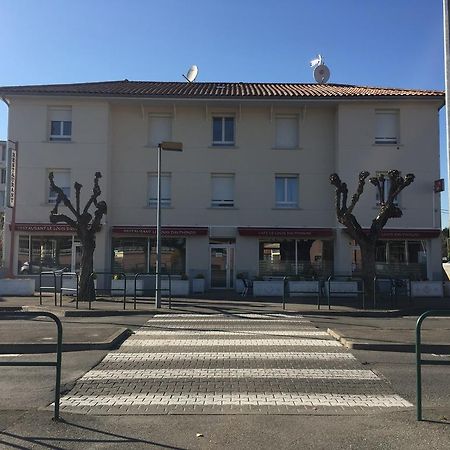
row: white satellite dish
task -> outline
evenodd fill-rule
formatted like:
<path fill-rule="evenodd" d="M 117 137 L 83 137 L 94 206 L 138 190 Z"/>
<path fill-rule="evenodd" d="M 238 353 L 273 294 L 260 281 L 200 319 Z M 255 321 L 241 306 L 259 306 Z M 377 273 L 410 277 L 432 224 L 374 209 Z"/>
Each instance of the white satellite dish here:
<path fill-rule="evenodd" d="M 315 81 L 321 84 L 325 83 L 329 80 L 330 76 L 330 71 L 329 69 L 325 64 L 321 63 L 314 68 L 314 73 L 313 71 Z"/>
<path fill-rule="evenodd" d="M 198 73 L 198 68 L 196 65 L 192 65 L 185 76 L 183 73 L 183 76 L 189 83 L 194 82 L 197 77 Z"/>

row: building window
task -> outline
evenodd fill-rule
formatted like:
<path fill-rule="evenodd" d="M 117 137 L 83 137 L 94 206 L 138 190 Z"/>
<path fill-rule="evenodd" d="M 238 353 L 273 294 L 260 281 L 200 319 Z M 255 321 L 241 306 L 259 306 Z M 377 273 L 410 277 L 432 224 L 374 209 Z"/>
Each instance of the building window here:
<path fill-rule="evenodd" d="M 1 147 L 1 159 L 2 161 L 6 161 L 6 145 L 2 144 Z"/>
<path fill-rule="evenodd" d="M 375 113 L 375 144 L 399 144 L 399 110 L 376 110 Z"/>
<path fill-rule="evenodd" d="M 49 139 L 52 141 L 70 141 L 72 134 L 72 112 L 71 108 L 63 107 L 49 107 L 49 113 L 50 133 Z"/>
<path fill-rule="evenodd" d="M 6 170 L 7 169 L 3 168 L 1 170 L 1 177 L 0 182 L 1 184 L 5 184 L 6 182 Z"/>
<path fill-rule="evenodd" d="M 162 173 L 161 176 L 161 207 L 171 207 L 171 173 Z M 148 206 L 155 207 L 157 206 L 158 180 L 157 173 L 150 173 L 149 176 L 149 181 L 148 202 Z"/>
<path fill-rule="evenodd" d="M 71 183 L 70 178 L 71 178 L 69 169 L 49 169 L 47 172 L 47 181 L 49 172 L 53 172 L 55 185 L 61 188 L 66 196 L 70 199 L 70 187 Z M 56 192 L 52 191 L 50 187 L 50 183 L 48 181 L 48 203 L 55 203 L 58 195 Z"/>
<path fill-rule="evenodd" d="M 275 178 L 275 191 L 276 207 L 285 208 L 294 208 L 298 207 L 298 175 L 277 175 Z"/>
<path fill-rule="evenodd" d="M 276 129 L 275 134 L 275 141 L 274 146 L 278 149 L 293 149 L 298 148 L 298 131 L 299 125 L 297 116 L 277 116 L 275 120 Z"/>
<path fill-rule="evenodd" d="M 213 145 L 218 146 L 222 145 L 225 146 L 229 146 L 234 145 L 235 141 L 235 121 L 234 117 L 213 117 Z"/>
<path fill-rule="evenodd" d="M 376 190 L 376 205 L 379 206 L 387 201 L 388 196 L 391 185 L 391 181 L 387 174 L 387 171 L 380 171 L 376 172 L 377 179 L 378 178 L 382 175 L 384 176 L 384 194 L 383 198 L 380 198 L 380 194 L 377 187 Z M 394 199 L 393 204 L 397 206 L 399 205 L 399 200 L 400 194 Z"/>
<path fill-rule="evenodd" d="M 4 208 L 5 206 L 5 192 L 4 190 L 0 190 L 0 208 Z"/>
<path fill-rule="evenodd" d="M 151 114 L 149 117 L 149 145 L 152 147 L 157 147 L 161 142 L 166 141 L 172 141 L 172 117 L 169 115 L 155 115 Z"/>
<path fill-rule="evenodd" d="M 211 191 L 212 195 L 211 206 L 216 207 L 225 208 L 234 206 L 234 174 L 213 174 L 211 178 Z"/>
<path fill-rule="evenodd" d="M 34 273 L 39 273 L 43 271 L 65 270 L 70 271 L 72 258 L 72 236 L 30 236 L 20 235 L 19 240 L 18 265 L 18 273 L 23 275 Z"/>
<path fill-rule="evenodd" d="M 113 237 L 112 242 L 112 266 L 114 271 L 132 274 L 140 272 L 155 272 L 156 260 L 156 239 L 143 237 Z M 173 275 L 184 275 L 186 271 L 186 239 L 182 238 L 163 238 L 161 244 L 161 272 Z"/>

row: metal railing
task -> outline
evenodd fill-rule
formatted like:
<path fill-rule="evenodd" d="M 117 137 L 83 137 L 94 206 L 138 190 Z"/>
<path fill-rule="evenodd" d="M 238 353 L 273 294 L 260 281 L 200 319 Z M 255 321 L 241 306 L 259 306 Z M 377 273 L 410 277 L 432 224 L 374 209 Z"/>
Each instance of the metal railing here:
<path fill-rule="evenodd" d="M 375 276 L 373 289 L 374 293 L 373 300 L 373 307 L 376 308 L 378 295 L 386 294 L 389 299 L 392 307 L 395 301 L 396 303 L 403 292 L 410 302 L 412 301 L 411 293 L 411 279 L 389 277 Z M 384 293 L 382 287 L 382 283 L 386 284 Z"/>
<path fill-rule="evenodd" d="M 331 297 L 351 297 L 356 296 L 357 298 L 360 294 L 362 297 L 362 308 L 365 309 L 365 294 L 364 281 L 359 278 L 344 276 L 335 275 L 329 277 L 326 283 L 326 291 L 328 303 L 328 309 L 331 309 Z M 341 282 L 356 283 L 356 289 L 332 289 L 332 287 L 337 287 L 338 285 L 333 286 L 332 283 L 334 282 Z"/>
<path fill-rule="evenodd" d="M 156 277 L 156 274 L 151 272 L 141 272 L 135 274 L 134 279 L 134 308 L 136 311 L 137 297 L 137 292 L 145 293 L 146 292 L 156 292 L 156 287 L 149 289 L 142 288 L 138 289 L 137 284 L 138 278 L 149 277 Z M 168 281 L 168 287 L 164 288 L 160 287 L 160 291 L 169 292 L 168 301 L 169 309 L 171 309 L 171 278 L 170 274 L 160 274 L 161 281 L 166 277 Z"/>
<path fill-rule="evenodd" d="M 450 311 L 438 310 L 433 311 L 428 311 L 422 314 L 418 319 L 416 325 L 416 393 L 417 405 L 416 403 L 417 411 L 417 420 L 420 421 L 422 420 L 422 378 L 421 369 L 422 365 L 450 365 L 450 361 L 430 360 L 423 360 L 421 354 L 421 327 L 423 322 L 426 318 L 431 316 L 440 317 L 450 317 Z"/>
<path fill-rule="evenodd" d="M 301 289 L 291 290 L 289 284 L 290 281 L 293 282 L 298 281 L 296 280 L 291 280 L 287 277 L 283 277 L 283 284 L 282 307 L 284 311 L 286 308 L 286 299 L 292 295 L 299 294 L 305 296 L 309 296 L 313 297 L 313 296 L 317 295 L 317 306 L 320 310 L 321 286 L 321 280 L 298 280 L 300 282 L 303 281 L 307 282 L 316 283 L 318 289 L 310 290 L 305 287 L 305 289 Z"/>
<path fill-rule="evenodd" d="M 60 281 L 60 306 L 62 306 L 62 300 L 63 292 L 69 292 L 67 293 L 74 292 L 76 295 L 76 309 L 78 309 L 79 297 L 79 276 L 77 272 L 61 272 Z M 76 286 L 75 288 L 69 287 L 64 287 L 64 277 L 70 277 L 69 280 L 73 280 L 75 278 L 76 282 Z"/>
<path fill-rule="evenodd" d="M 111 281 L 116 275 L 120 279 L 124 281 L 124 288 L 119 288 L 95 287 L 95 283 L 94 285 L 95 295 L 98 292 L 108 292 L 110 295 L 112 291 L 118 291 L 123 292 L 123 309 L 126 310 L 126 285 L 127 287 L 126 278 L 126 274 L 122 272 L 101 272 L 95 271 L 90 274 L 89 278 L 92 279 L 93 283 L 96 278 L 99 283 L 98 275 L 106 275 L 111 277 Z M 93 301 L 89 300 L 89 309 L 91 309 L 92 302 Z"/>
<path fill-rule="evenodd" d="M 59 420 L 60 396 L 61 377 L 62 355 L 62 335 L 63 331 L 60 319 L 52 313 L 48 312 L 0 312 L 0 319 L 11 319 L 16 318 L 20 319 L 42 317 L 48 317 L 56 323 L 57 329 L 56 361 L 0 361 L 0 366 L 45 366 L 56 367 L 55 388 L 54 417 L 55 422 Z"/>
<path fill-rule="evenodd" d="M 56 307 L 57 305 L 57 295 L 56 276 L 56 272 L 54 271 L 44 271 L 39 273 L 39 287 L 40 305 L 42 305 L 42 292 L 44 291 L 49 292 L 53 292 L 54 294 L 54 302 Z M 53 279 L 53 286 L 44 286 L 42 285 L 42 281 L 43 277 L 48 278 L 51 276 Z"/>

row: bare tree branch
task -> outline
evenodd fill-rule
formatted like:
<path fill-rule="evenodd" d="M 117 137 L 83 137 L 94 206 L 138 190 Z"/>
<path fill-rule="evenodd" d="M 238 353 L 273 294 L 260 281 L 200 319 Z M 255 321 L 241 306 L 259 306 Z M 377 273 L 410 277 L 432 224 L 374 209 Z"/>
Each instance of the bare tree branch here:
<path fill-rule="evenodd" d="M 57 193 L 58 195 L 57 197 L 55 206 L 54 211 L 57 212 L 59 204 L 62 202 L 67 207 L 68 207 L 75 217 L 78 217 L 77 211 L 74 209 L 72 204 L 64 192 L 61 188 L 55 185 L 54 180 L 54 176 L 53 172 L 49 172 L 49 178 L 51 190 Z"/>
<path fill-rule="evenodd" d="M 359 174 L 359 178 L 358 187 L 356 193 L 352 196 L 352 200 L 349 208 L 348 209 L 348 213 L 352 213 L 353 210 L 360 197 L 363 192 L 366 178 L 369 176 L 369 172 L 365 171 L 364 171 Z"/>

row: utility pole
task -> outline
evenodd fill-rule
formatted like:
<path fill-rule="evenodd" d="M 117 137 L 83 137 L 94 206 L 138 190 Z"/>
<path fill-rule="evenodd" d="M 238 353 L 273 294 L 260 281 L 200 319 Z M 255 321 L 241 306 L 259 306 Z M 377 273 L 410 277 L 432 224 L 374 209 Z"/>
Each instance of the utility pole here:
<path fill-rule="evenodd" d="M 447 171 L 448 178 L 450 181 L 450 94 L 449 90 L 450 76 L 450 49 L 449 26 L 449 22 L 450 0 L 443 0 L 443 19 L 444 41 L 444 52 L 445 80 L 445 100 L 446 122 L 446 142 L 447 158 L 448 162 Z M 450 195 L 448 205 L 450 211 Z"/>

